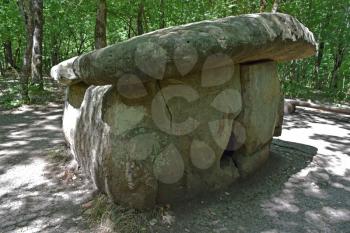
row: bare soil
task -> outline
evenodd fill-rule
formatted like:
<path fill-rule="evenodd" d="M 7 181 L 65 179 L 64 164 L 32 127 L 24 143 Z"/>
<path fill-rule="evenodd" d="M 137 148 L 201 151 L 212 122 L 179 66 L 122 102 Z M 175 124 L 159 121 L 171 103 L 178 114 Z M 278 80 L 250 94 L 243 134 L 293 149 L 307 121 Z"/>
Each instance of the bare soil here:
<path fill-rule="evenodd" d="M 250 177 L 240 181 L 226 190 L 214 193 L 206 193 L 191 201 L 170 206 L 170 213 L 173 221 L 169 224 L 159 221 L 151 221 L 149 225 L 142 228 L 142 232 L 248 232 L 350 232 L 350 117 L 306 109 L 298 108 L 296 114 L 286 116 L 282 136 L 273 141 L 270 157 L 265 166 Z M 62 105 L 51 103 L 44 106 L 26 106 L 10 111 L 0 111 L 0 232 L 92 232 L 96 230 L 89 228 L 81 206 L 91 197 L 92 187 L 80 173 L 69 176 L 64 173 L 67 160 L 61 128 Z"/>

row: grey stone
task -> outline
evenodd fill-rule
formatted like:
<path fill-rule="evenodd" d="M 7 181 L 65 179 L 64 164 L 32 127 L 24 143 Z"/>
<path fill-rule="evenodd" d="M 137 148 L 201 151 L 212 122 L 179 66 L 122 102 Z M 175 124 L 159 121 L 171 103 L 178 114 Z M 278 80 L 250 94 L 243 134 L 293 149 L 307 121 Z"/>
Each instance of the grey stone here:
<path fill-rule="evenodd" d="M 241 71 L 242 93 L 244 106 L 241 114 L 238 118 L 238 121 L 242 123 L 246 130 L 246 140 L 241 152 L 247 155 L 251 155 L 259 148 L 266 144 L 273 136 L 275 127 L 279 121 L 280 99 L 280 83 L 277 75 L 277 71 L 275 62 L 262 62 L 262 63 L 243 65 L 241 67 Z"/>
<path fill-rule="evenodd" d="M 229 57 L 236 63 L 264 60 L 270 60 L 281 61 L 304 58 L 313 55 L 316 51 L 316 43 L 312 33 L 296 19 L 291 16 L 280 13 L 262 13 L 260 14 L 251 14 L 189 24 L 160 30 L 137 37 L 122 43 L 117 44 L 85 54 L 62 63 L 56 66 L 51 70 L 51 74 L 55 79 L 64 84 L 70 84 L 81 81 L 91 85 L 116 84 L 118 80 L 126 74 L 134 74 L 143 82 L 149 81 L 153 79 L 167 79 L 182 74 L 187 70 L 194 74 L 200 72 L 208 57 L 214 54 L 222 53 Z M 193 64 L 192 70 L 186 66 Z M 216 66 L 223 66 L 224 64 L 217 63 Z"/>
<path fill-rule="evenodd" d="M 283 117 L 282 108 L 283 99 L 277 74 L 276 61 L 286 60 L 310 56 L 315 53 L 316 45 L 311 32 L 290 15 L 278 14 L 253 14 L 196 23 L 161 30 L 146 34 L 121 43 L 88 53 L 62 63 L 52 69 L 52 76 L 58 81 L 68 86 L 63 121 L 63 129 L 65 137 L 77 162 L 91 178 L 98 189 L 108 194 L 113 201 L 137 208 L 150 208 L 159 203 L 167 203 L 192 197 L 204 191 L 216 190 L 230 185 L 238 178 L 252 173 L 268 159 L 271 139 L 281 125 Z"/>

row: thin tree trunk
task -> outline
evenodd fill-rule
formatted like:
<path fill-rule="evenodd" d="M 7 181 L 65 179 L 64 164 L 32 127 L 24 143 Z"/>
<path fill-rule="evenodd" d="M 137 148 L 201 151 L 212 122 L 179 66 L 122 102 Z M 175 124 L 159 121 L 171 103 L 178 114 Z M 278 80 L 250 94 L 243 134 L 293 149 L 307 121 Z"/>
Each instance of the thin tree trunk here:
<path fill-rule="evenodd" d="M 275 0 L 272 8 L 272 13 L 276 13 L 278 10 L 280 0 Z"/>
<path fill-rule="evenodd" d="M 132 19 L 130 16 L 128 24 L 128 39 L 132 38 L 131 37 L 132 23 Z"/>
<path fill-rule="evenodd" d="M 76 41 L 76 52 L 79 56 L 80 55 L 84 52 L 84 46 L 86 39 L 86 38 L 83 32 L 81 32 L 80 31 L 79 36 L 80 39 Z"/>
<path fill-rule="evenodd" d="M 43 89 L 43 84 L 42 69 L 43 65 L 42 58 L 42 54 L 43 32 L 43 26 L 44 22 L 43 15 L 43 0 L 33 0 L 33 15 L 34 27 L 33 38 L 32 59 L 32 83 L 38 85 L 39 89 Z"/>
<path fill-rule="evenodd" d="M 4 47 L 5 66 L 6 68 L 9 64 L 11 67 L 15 67 L 15 64 L 13 59 L 12 44 L 10 40 L 6 40 L 3 45 Z"/>
<path fill-rule="evenodd" d="M 60 44 L 58 42 L 57 36 L 55 36 L 52 38 L 51 45 L 52 49 L 51 54 L 51 66 L 53 66 L 59 63 L 60 61 Z"/>
<path fill-rule="evenodd" d="M 165 0 L 160 0 L 160 28 L 164 28 L 166 27 L 165 14 Z"/>
<path fill-rule="evenodd" d="M 25 0 L 20 0 L 17 2 L 21 12 L 24 21 L 26 33 L 26 46 L 25 51 L 23 57 L 23 62 L 21 80 L 21 93 L 22 101 L 25 103 L 29 103 L 30 101 L 28 93 L 28 84 L 29 78 L 31 74 L 31 60 L 32 56 L 33 38 L 33 18 L 32 5 L 31 1 Z"/>
<path fill-rule="evenodd" d="M 320 89 L 321 84 L 319 76 L 319 73 L 323 57 L 324 46 L 325 44 L 322 40 L 319 44 L 319 46 L 315 63 L 314 70 L 314 79 L 316 82 L 316 88 L 319 89 Z"/>
<path fill-rule="evenodd" d="M 146 13 L 147 12 L 143 11 L 143 16 L 144 28 L 144 32 L 149 32 L 148 22 L 147 18 Z"/>
<path fill-rule="evenodd" d="M 267 5 L 267 4 L 266 0 L 260 0 L 260 12 L 264 12 Z"/>
<path fill-rule="evenodd" d="M 288 113 L 292 113 L 295 111 L 295 107 L 297 106 L 311 108 L 325 111 L 343 114 L 350 115 L 350 109 L 345 107 L 337 107 L 328 105 L 320 104 L 313 103 L 309 101 L 308 102 L 299 100 L 287 99 L 285 99 L 285 113 L 290 114 Z"/>
<path fill-rule="evenodd" d="M 0 58 L 0 76 L 3 76 L 4 74 L 2 63 Z"/>
<path fill-rule="evenodd" d="M 21 47 L 22 43 L 21 39 L 19 39 L 18 44 L 18 46 L 15 51 L 14 59 L 14 63 L 16 64 L 20 63 L 21 55 Z"/>
<path fill-rule="evenodd" d="M 144 34 L 143 21 L 144 8 L 144 4 L 143 0 L 141 0 L 140 5 L 139 3 L 139 7 L 137 19 L 137 34 L 140 35 Z"/>
<path fill-rule="evenodd" d="M 331 73 L 331 77 L 330 88 L 332 88 L 336 89 L 338 86 L 338 72 L 343 62 L 343 58 L 345 53 L 345 49 L 342 44 L 343 43 L 339 43 L 338 46 L 337 50 L 334 57 L 334 64 L 333 69 Z"/>
<path fill-rule="evenodd" d="M 318 37 L 320 42 L 319 43 L 318 51 L 317 54 L 315 62 L 314 70 L 314 74 L 313 74 L 315 82 L 316 82 L 316 89 L 321 89 L 322 83 L 322 79 L 319 72 L 321 67 L 322 62 L 324 53 L 325 43 L 322 38 L 324 37 L 323 35 L 325 30 L 328 26 L 330 22 L 330 18 L 331 19 L 334 12 L 329 12 L 326 16 L 324 20 L 321 21 L 319 27 L 320 27 L 320 31 Z"/>
<path fill-rule="evenodd" d="M 97 12 L 96 16 L 95 33 L 95 49 L 99 49 L 107 46 L 106 32 L 107 22 L 107 5 L 106 0 L 98 0 Z"/>

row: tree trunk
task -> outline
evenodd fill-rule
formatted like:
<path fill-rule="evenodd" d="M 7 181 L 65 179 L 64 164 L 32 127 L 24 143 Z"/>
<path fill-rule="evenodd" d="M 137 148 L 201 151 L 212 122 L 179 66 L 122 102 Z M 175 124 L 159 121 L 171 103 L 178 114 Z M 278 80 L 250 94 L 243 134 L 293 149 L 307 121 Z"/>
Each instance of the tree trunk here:
<path fill-rule="evenodd" d="M 162 28 L 165 28 L 166 27 L 165 14 L 165 0 L 160 0 L 160 27 L 159 25 L 160 29 Z"/>
<path fill-rule="evenodd" d="M 147 12 L 143 11 L 143 21 L 144 29 L 144 33 L 147 32 L 145 33 L 149 32 L 148 22 L 147 18 L 146 13 Z"/>
<path fill-rule="evenodd" d="M 15 64 L 13 59 L 12 44 L 10 40 L 6 40 L 3 45 L 4 47 L 5 66 L 6 68 L 9 64 L 9 66 L 14 67 L 15 67 Z"/>
<path fill-rule="evenodd" d="M 313 74 L 314 77 L 313 77 L 316 83 L 316 89 L 320 90 L 322 85 L 322 78 L 321 78 L 319 73 L 323 58 L 325 47 L 325 43 L 323 40 L 324 35 L 324 31 L 327 29 L 334 12 L 330 11 L 331 12 L 328 12 L 324 20 L 321 21 L 319 27 L 320 29 L 318 37 L 320 42 L 319 41 L 319 46 L 316 58 L 315 63 Z"/>
<path fill-rule="evenodd" d="M 21 12 L 24 21 L 26 34 L 26 46 L 25 51 L 23 57 L 23 62 L 21 80 L 21 93 L 22 101 L 25 103 L 29 103 L 30 101 L 28 93 L 28 84 L 29 78 L 31 74 L 31 61 L 32 57 L 33 37 L 33 15 L 32 2 L 27 0 L 20 0 L 17 2 Z"/>
<path fill-rule="evenodd" d="M 132 19 L 130 16 L 128 24 L 128 39 L 132 38 L 131 37 L 132 23 Z"/>
<path fill-rule="evenodd" d="M 51 67 L 58 64 L 60 61 L 60 43 L 58 43 L 58 41 L 57 36 L 53 36 L 53 37 L 51 41 L 51 48 L 52 46 L 51 55 Z"/>
<path fill-rule="evenodd" d="M 82 32 L 79 33 L 79 38 L 76 42 L 76 52 L 79 56 L 80 55 L 84 52 L 84 46 L 86 39 L 85 34 Z"/>
<path fill-rule="evenodd" d="M 260 13 L 264 12 L 267 4 L 266 0 L 260 0 Z"/>
<path fill-rule="evenodd" d="M 272 8 L 272 13 L 276 13 L 278 9 L 279 5 L 280 0 L 279 2 L 279 0 L 275 0 Z"/>
<path fill-rule="evenodd" d="M 33 38 L 32 59 L 32 84 L 38 85 L 39 89 L 43 89 L 43 84 L 42 69 L 43 65 L 42 60 L 42 54 L 43 32 L 43 0 L 33 0 L 33 17 L 34 25 Z"/>
<path fill-rule="evenodd" d="M 139 7 L 137 19 L 137 34 L 140 35 L 144 34 L 143 21 L 144 8 L 144 4 L 143 0 L 141 0 L 140 5 L 139 3 Z"/>
<path fill-rule="evenodd" d="M 14 63 L 16 64 L 20 63 L 21 55 L 22 40 L 20 39 L 19 38 L 18 45 L 18 46 L 15 51 L 14 58 Z"/>
<path fill-rule="evenodd" d="M 325 44 L 322 40 L 319 44 L 319 48 L 318 50 L 316 59 L 314 69 L 314 79 L 316 82 L 316 88 L 319 89 L 321 85 L 319 77 L 319 72 L 321 65 L 323 57 L 324 46 Z"/>
<path fill-rule="evenodd" d="M 106 32 L 107 22 L 107 7 L 106 0 L 98 0 L 97 12 L 96 16 L 95 33 L 95 49 L 99 49 L 107 46 Z"/>
<path fill-rule="evenodd" d="M 343 114 L 350 115 L 350 110 L 349 108 L 341 107 L 337 107 L 321 104 L 311 103 L 313 102 L 307 101 L 309 102 L 299 100 L 287 99 L 285 99 L 285 108 L 284 112 L 287 114 L 293 113 L 295 111 L 295 107 L 298 106 L 316 109 L 325 111 Z"/>
<path fill-rule="evenodd" d="M 3 76 L 4 74 L 2 63 L 0 58 L 0 76 Z"/>
<path fill-rule="evenodd" d="M 337 49 L 337 50 L 334 56 L 334 64 L 333 69 L 331 75 L 331 79 L 330 86 L 328 87 L 336 89 L 338 86 L 338 72 L 342 64 L 344 55 L 345 53 L 345 49 L 342 44 L 343 43 L 339 43 Z"/>

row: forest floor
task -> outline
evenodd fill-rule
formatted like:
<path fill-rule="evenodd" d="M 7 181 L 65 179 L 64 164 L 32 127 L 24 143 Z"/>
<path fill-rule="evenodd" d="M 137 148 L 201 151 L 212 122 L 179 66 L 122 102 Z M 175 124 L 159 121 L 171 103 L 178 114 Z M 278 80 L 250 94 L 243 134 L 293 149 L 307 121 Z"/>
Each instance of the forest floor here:
<path fill-rule="evenodd" d="M 82 218 L 80 205 L 89 194 L 90 186 L 84 178 L 79 176 L 71 177 L 74 181 L 66 179 L 64 172 L 65 161 L 69 159 L 65 157 L 63 136 L 61 128 L 62 105 L 52 103 L 45 106 L 24 106 L 12 111 L 0 111 L 0 232 L 80 232 L 89 228 Z"/>
<path fill-rule="evenodd" d="M 239 181 L 228 189 L 215 193 L 207 193 L 191 201 L 171 206 L 168 214 L 170 218 L 149 219 L 138 230 L 142 232 L 200 232 L 204 233 L 235 232 L 349 232 L 350 226 L 350 117 L 307 109 L 299 108 L 296 113 L 285 117 L 284 127 L 282 136 L 273 142 L 271 155 L 265 166 L 247 179 Z M 14 110 L 0 110 L 0 232 L 93 232 L 98 230 L 89 229 L 88 224 L 81 205 L 90 199 L 91 187 L 82 175 L 77 174 L 69 177 L 65 173 L 64 141 L 61 129 L 62 104 L 51 103 L 46 105 L 24 106 Z"/>

